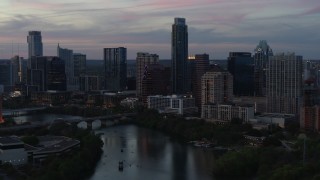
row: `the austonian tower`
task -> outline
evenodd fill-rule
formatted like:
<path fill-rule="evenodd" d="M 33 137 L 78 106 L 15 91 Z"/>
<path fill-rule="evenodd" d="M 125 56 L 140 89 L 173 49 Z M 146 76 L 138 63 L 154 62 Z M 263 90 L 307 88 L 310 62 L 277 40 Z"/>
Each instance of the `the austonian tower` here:
<path fill-rule="evenodd" d="M 191 85 L 189 82 L 188 73 L 188 28 L 186 24 L 185 18 L 176 18 L 174 19 L 174 23 L 172 26 L 172 70 L 171 74 L 172 88 L 172 92 L 178 94 L 182 94 L 190 91 Z"/>

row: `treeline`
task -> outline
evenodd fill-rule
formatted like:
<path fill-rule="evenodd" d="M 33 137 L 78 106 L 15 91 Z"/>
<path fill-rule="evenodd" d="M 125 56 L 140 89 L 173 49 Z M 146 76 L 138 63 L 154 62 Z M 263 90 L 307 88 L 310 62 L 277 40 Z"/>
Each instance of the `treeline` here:
<path fill-rule="evenodd" d="M 243 179 L 254 178 L 264 180 L 299 180 L 320 179 L 320 141 L 309 142 L 306 149 L 309 151 L 306 155 L 307 159 L 303 163 L 303 146 L 301 142 L 297 143 L 296 151 L 289 152 L 281 148 L 270 147 L 268 148 L 245 148 L 238 152 L 229 152 L 220 157 L 219 159 L 214 162 L 214 166 L 213 173 L 217 179 Z"/>
<path fill-rule="evenodd" d="M 185 141 L 198 140 L 205 138 L 214 142 L 220 145 L 235 145 L 239 144 L 243 142 L 243 133 L 251 130 L 253 128 L 248 124 L 244 124 L 232 123 L 225 125 L 218 125 L 201 120 L 186 120 L 182 117 L 170 115 L 164 115 L 160 114 L 155 110 L 141 109 L 137 114 L 136 120 L 135 122 L 139 125 L 159 130 L 180 138 Z"/>

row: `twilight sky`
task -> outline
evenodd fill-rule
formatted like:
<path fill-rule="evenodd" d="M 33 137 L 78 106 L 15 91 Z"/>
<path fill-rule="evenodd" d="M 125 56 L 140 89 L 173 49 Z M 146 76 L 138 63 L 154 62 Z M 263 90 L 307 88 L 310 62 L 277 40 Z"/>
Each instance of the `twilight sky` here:
<path fill-rule="evenodd" d="M 102 59 L 102 48 L 122 46 L 128 48 L 128 59 L 134 59 L 139 51 L 159 54 L 160 59 L 169 59 L 171 55 L 171 26 L 175 17 L 186 17 L 189 33 L 189 54 L 209 53 L 211 59 L 226 59 L 230 51 L 245 51 L 252 52 L 260 40 L 267 40 L 274 52 L 293 51 L 307 59 L 320 59 L 319 51 L 320 47 L 320 0 L 315 0 L 0 0 L 0 58 L 9 58 L 14 54 L 19 54 L 27 58 L 27 33 L 31 30 L 41 30 L 44 46 L 44 55 L 56 55 L 56 48 L 58 41 L 61 47 L 71 49 L 77 52 L 87 54 L 87 59 Z"/>

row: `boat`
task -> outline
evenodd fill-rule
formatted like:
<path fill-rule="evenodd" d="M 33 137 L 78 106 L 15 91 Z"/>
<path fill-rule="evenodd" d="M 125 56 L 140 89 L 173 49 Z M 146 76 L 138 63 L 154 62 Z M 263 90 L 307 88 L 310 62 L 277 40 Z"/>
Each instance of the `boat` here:
<path fill-rule="evenodd" d="M 119 171 L 123 171 L 123 161 L 119 161 L 119 168 L 118 166 Z"/>

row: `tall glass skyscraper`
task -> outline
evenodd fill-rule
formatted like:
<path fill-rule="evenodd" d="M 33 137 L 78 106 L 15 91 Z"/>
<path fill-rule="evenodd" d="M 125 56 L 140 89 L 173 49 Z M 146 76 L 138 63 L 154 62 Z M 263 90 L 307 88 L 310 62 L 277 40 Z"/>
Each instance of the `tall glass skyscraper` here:
<path fill-rule="evenodd" d="M 254 51 L 254 81 L 255 95 L 258 96 L 265 96 L 266 94 L 266 66 L 268 62 L 270 56 L 273 56 L 273 52 L 272 50 L 265 40 L 261 40 L 257 46 Z"/>
<path fill-rule="evenodd" d="M 65 71 L 67 82 L 67 90 L 76 90 L 78 89 L 76 84 L 77 84 L 75 79 L 74 76 L 74 63 L 73 54 L 73 50 L 64 48 L 61 48 L 58 43 L 57 50 L 57 56 L 64 61 L 65 67 Z"/>
<path fill-rule="evenodd" d="M 29 33 L 27 37 L 28 49 L 28 58 L 30 62 L 31 57 L 34 56 L 43 56 L 43 48 L 41 32 L 39 31 L 29 31 Z M 31 63 L 28 63 L 28 67 L 30 64 Z"/>
<path fill-rule="evenodd" d="M 122 91 L 126 89 L 127 73 L 127 49 L 123 47 L 118 47 L 120 48 L 104 48 L 104 60 L 105 84 L 105 88 L 106 90 L 115 91 Z"/>
<path fill-rule="evenodd" d="M 235 96 L 253 96 L 254 94 L 254 60 L 252 56 L 251 58 L 251 53 L 247 52 L 231 52 L 229 53 L 228 62 L 228 70 L 233 76 L 233 92 Z"/>
<path fill-rule="evenodd" d="M 182 94 L 188 92 L 190 92 L 191 88 L 190 73 L 188 73 L 188 28 L 186 24 L 185 18 L 175 18 L 172 27 L 172 71 L 171 75 L 172 87 L 172 91 L 173 93 Z"/>
<path fill-rule="evenodd" d="M 267 84 L 266 88 L 267 104 L 267 112 L 274 113 L 279 113 L 294 114 L 298 115 L 302 104 L 303 90 L 302 75 L 303 71 L 302 56 L 297 56 L 293 53 L 283 53 L 270 57 L 267 68 Z"/>

